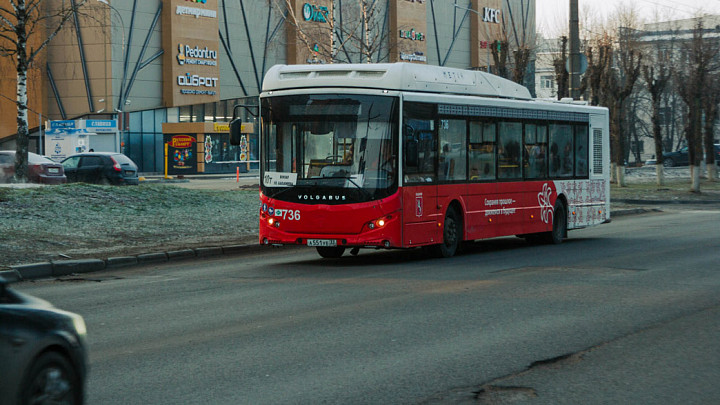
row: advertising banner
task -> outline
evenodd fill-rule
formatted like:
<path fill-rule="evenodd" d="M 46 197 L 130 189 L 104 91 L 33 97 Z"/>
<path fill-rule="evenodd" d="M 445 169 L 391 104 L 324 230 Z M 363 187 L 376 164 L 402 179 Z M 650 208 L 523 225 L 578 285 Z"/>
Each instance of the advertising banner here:
<path fill-rule="evenodd" d="M 301 0 L 292 0 L 288 3 L 292 8 L 293 16 L 287 18 L 287 64 L 325 64 L 331 62 L 330 57 L 332 50 L 332 41 L 333 35 L 331 21 L 333 13 L 333 0 L 315 0 L 311 1 Z"/>
<path fill-rule="evenodd" d="M 164 78 L 163 89 L 165 106 L 169 107 L 183 105 L 214 102 L 220 100 L 219 63 L 218 0 L 193 1 L 181 0 L 168 0 L 169 6 L 163 8 L 163 46 L 165 50 L 163 62 Z"/>
<path fill-rule="evenodd" d="M 198 174 L 197 155 L 197 140 L 195 136 L 182 134 L 174 135 L 164 134 L 164 141 L 167 146 L 167 173 L 175 175 Z"/>
<path fill-rule="evenodd" d="M 477 10 L 470 16 L 471 36 L 471 61 L 472 67 L 479 68 L 486 70 L 495 64 L 492 55 L 491 49 L 495 41 L 504 41 L 503 30 L 502 2 L 499 0 L 473 0 L 471 3 L 472 10 Z"/>
<path fill-rule="evenodd" d="M 391 48 L 390 59 L 391 62 L 402 62 L 427 63 L 427 8 L 424 0 L 390 0 L 390 44 Z"/>

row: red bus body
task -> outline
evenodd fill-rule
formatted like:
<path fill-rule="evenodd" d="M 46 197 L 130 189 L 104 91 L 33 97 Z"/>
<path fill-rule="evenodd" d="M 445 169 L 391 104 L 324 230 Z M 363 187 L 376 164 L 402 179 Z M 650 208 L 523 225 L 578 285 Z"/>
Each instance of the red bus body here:
<path fill-rule="evenodd" d="M 409 126 L 405 113 L 394 122 L 398 175 L 387 196 L 367 201 L 345 203 L 344 189 L 329 189 L 309 186 L 304 188 L 292 186 L 281 189 L 268 188 L 268 173 L 289 173 L 300 177 L 309 176 L 311 168 L 300 170 L 300 165 L 317 164 L 317 159 L 305 162 L 297 150 L 315 139 L 310 134 L 302 141 L 282 141 L 279 127 L 268 130 L 268 116 L 264 116 L 261 145 L 261 177 L 259 243 L 267 245 L 306 245 L 319 247 L 358 248 L 409 248 L 444 244 L 448 238 L 446 222 L 456 212 L 460 223 L 457 229 L 460 242 L 513 235 L 524 236 L 548 235 L 556 231 L 555 222 L 562 224 L 561 232 L 609 222 L 609 175 L 608 114 L 603 108 L 531 100 L 525 89 L 485 73 L 410 64 L 379 65 L 276 66 L 267 75 L 260 100 L 284 95 L 333 94 L 340 100 L 344 94 L 388 94 L 397 98 L 401 110 L 407 108 L 408 100 L 430 106 L 441 105 L 441 116 L 414 133 L 433 133 L 434 171 L 438 171 L 441 148 L 438 134 L 450 127 L 449 121 L 458 121 L 462 132 L 459 150 L 465 178 L 446 181 L 430 178 L 408 176 L 411 158 L 409 135 L 401 129 Z M 521 178 L 508 180 L 496 178 L 478 182 L 470 177 L 470 152 L 473 148 L 470 121 L 496 124 L 505 120 L 515 123 L 523 130 L 521 145 L 516 147 L 524 156 L 515 167 L 526 174 L 527 159 L 532 141 L 550 147 L 553 125 L 565 126 L 574 148 L 585 146 L 584 155 L 574 151 L 574 159 L 587 158 L 588 169 L 581 171 L 576 160 L 573 178 L 551 177 L 532 179 L 523 174 Z M 491 140 L 498 149 L 489 154 L 496 171 L 506 163 L 500 162 L 502 129 L 494 125 Z M 353 135 L 344 135 L 343 151 L 366 145 Z M 356 107 L 346 99 L 343 113 L 346 117 L 354 111 L 367 110 L 366 106 Z M 316 114 L 333 104 L 321 99 L 317 110 L 306 110 Z M 347 180 L 360 189 L 361 175 Z M 359 79 L 363 74 L 379 79 L 364 81 Z M 332 73 L 317 81 L 314 77 L 324 72 Z M 297 131 L 304 124 L 292 124 L 292 130 Z M 321 135 L 328 130 L 307 129 Z M 565 222 L 553 217 L 562 212 Z M 346 167 L 337 162 L 329 165 L 337 168 Z M 497 92 L 483 98 L 477 97 L 493 91 Z M 291 151 L 298 154 L 290 158 L 286 156 Z M 284 158 L 284 169 L 278 168 Z M 339 153 L 336 144 L 332 153 Z M 544 157 L 550 158 L 549 148 Z M 335 132 L 341 132 L 337 123 Z"/>
<path fill-rule="evenodd" d="M 447 206 L 454 203 L 460 204 L 464 227 L 463 240 L 474 240 L 505 236 L 548 232 L 552 230 L 552 208 L 560 197 L 568 206 L 568 229 L 576 229 L 607 221 L 610 217 L 605 205 L 609 198 L 602 180 L 586 180 L 588 181 L 558 182 L 553 181 L 539 182 L 493 183 L 402 187 L 394 195 L 378 201 L 348 205 L 305 205 L 273 200 L 261 194 L 261 204 L 274 208 L 269 212 L 261 210 L 259 234 L 261 244 L 306 244 L 308 239 L 333 239 L 338 241 L 338 246 L 387 247 L 407 248 L 442 243 L 443 223 Z M 368 225 L 380 219 L 384 220 L 384 226 L 370 229 Z"/>

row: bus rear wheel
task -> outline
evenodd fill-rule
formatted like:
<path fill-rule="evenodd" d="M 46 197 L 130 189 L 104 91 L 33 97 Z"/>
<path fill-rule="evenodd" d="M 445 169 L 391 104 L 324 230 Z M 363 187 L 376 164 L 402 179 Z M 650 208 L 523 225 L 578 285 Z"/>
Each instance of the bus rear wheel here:
<path fill-rule="evenodd" d="M 326 258 L 338 258 L 342 256 L 345 250 L 345 247 L 316 247 L 318 253 L 321 257 Z"/>
<path fill-rule="evenodd" d="M 564 204 L 562 201 L 558 201 L 555 206 L 553 214 L 553 227 L 552 231 L 547 233 L 546 237 L 548 243 L 557 244 L 561 244 L 563 240 L 567 235 L 567 212 Z"/>

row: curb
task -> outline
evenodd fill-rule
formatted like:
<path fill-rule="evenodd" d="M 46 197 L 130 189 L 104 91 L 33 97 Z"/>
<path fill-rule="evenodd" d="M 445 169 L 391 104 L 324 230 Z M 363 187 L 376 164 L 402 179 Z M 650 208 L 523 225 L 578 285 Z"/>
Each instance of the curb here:
<path fill-rule="evenodd" d="M 613 202 L 629 204 L 640 204 L 645 205 L 649 204 L 668 205 L 673 205 L 675 204 L 679 205 L 708 204 L 716 204 L 720 205 L 720 200 L 649 200 L 627 199 L 612 199 Z"/>
<path fill-rule="evenodd" d="M 61 260 L 8 266 L 10 270 L 0 270 L 0 276 L 10 283 L 18 282 L 27 280 L 44 279 L 83 273 L 94 272 L 109 269 L 119 269 L 144 264 L 162 263 L 172 261 L 177 261 L 195 258 L 205 258 L 223 255 L 235 255 L 248 254 L 268 248 L 267 246 L 256 244 L 250 245 L 235 245 L 212 247 L 205 247 L 172 251 L 140 254 L 135 256 L 112 257 L 105 259 L 95 259 Z"/>
<path fill-rule="evenodd" d="M 634 215 L 647 213 L 652 212 L 664 212 L 660 209 L 656 208 L 650 208 L 641 207 L 637 208 L 623 209 L 615 210 L 611 210 L 610 215 L 611 218 L 630 215 Z"/>

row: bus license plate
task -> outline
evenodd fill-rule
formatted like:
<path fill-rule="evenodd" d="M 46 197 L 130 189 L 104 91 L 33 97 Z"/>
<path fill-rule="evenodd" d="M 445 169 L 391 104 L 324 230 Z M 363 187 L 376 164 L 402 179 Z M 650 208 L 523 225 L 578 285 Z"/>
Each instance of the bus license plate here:
<path fill-rule="evenodd" d="M 331 239 L 332 240 L 324 239 L 308 239 L 307 242 L 307 246 L 316 247 L 333 247 L 337 246 L 337 240 Z"/>

